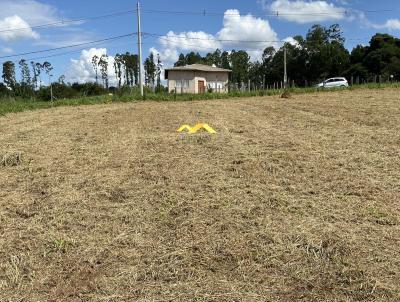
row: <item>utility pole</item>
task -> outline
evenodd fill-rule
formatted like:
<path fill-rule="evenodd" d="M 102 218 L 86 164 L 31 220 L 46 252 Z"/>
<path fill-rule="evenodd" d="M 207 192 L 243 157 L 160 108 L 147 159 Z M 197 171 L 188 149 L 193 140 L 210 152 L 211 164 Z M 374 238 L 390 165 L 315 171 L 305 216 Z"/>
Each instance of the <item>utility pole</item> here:
<path fill-rule="evenodd" d="M 53 107 L 53 94 L 52 79 L 52 75 L 49 74 L 50 89 L 51 99 L 51 103 Z"/>
<path fill-rule="evenodd" d="M 138 49 L 139 69 L 139 81 L 141 96 L 144 97 L 143 78 L 143 74 L 142 76 L 143 71 L 142 62 L 142 42 L 141 23 L 141 16 L 140 7 L 140 3 L 138 0 L 137 5 L 137 9 L 138 29 Z"/>
<path fill-rule="evenodd" d="M 284 46 L 284 89 L 287 89 L 287 84 L 288 80 L 287 73 L 287 53 L 286 46 Z"/>

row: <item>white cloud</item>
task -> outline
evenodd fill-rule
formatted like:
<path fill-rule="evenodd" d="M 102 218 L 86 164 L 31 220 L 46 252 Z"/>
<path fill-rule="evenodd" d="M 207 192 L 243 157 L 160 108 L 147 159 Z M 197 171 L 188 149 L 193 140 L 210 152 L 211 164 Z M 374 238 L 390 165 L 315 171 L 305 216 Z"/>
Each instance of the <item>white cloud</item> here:
<path fill-rule="evenodd" d="M 8 55 L 13 53 L 14 51 L 12 48 L 8 47 L 2 47 L 0 50 L 0 51 L 2 54 L 6 54 Z"/>
<path fill-rule="evenodd" d="M 171 49 L 178 48 L 188 51 L 195 50 L 210 50 L 220 48 L 221 44 L 217 41 L 216 41 L 214 36 L 201 31 L 197 32 L 191 32 L 193 31 L 179 33 L 179 34 L 170 31 L 164 36 L 159 39 L 160 44 L 165 48 Z"/>
<path fill-rule="evenodd" d="M 31 39 L 38 40 L 41 36 L 31 28 L 33 26 L 55 22 L 59 20 L 57 10 L 52 6 L 32 0 L 1 0 L 0 3 L 1 8 L 0 11 L 0 39 L 7 42 L 11 42 L 23 39 Z"/>
<path fill-rule="evenodd" d="M 83 22 L 74 22 L 61 24 L 60 22 L 63 18 L 58 10 L 54 6 L 33 0 L 0 0 L 0 39 L 7 42 L 12 42 L 16 40 L 27 39 L 34 39 L 34 45 L 39 46 L 56 47 L 90 40 L 93 35 L 88 32 L 75 27 Z M 60 23 L 56 26 L 60 28 L 56 36 L 51 33 L 47 32 L 40 35 L 33 28 L 38 25 L 50 24 L 53 23 Z M 14 30 L 20 28 L 27 28 L 24 30 Z"/>
<path fill-rule="evenodd" d="M 1 7 L 0 14 L 0 20 L 13 15 L 17 15 L 31 25 L 31 26 L 41 24 L 50 23 L 59 20 L 58 16 L 57 9 L 50 5 L 44 4 L 40 2 L 32 0 L 1 0 L 0 3 Z"/>
<path fill-rule="evenodd" d="M 378 29 L 387 29 L 393 31 L 400 30 L 400 19 L 389 19 L 383 24 L 371 24 L 371 27 Z"/>
<path fill-rule="evenodd" d="M 232 9 L 225 12 L 223 22 L 223 26 L 219 32 L 214 35 L 200 31 L 196 32 L 191 31 L 187 32 L 176 33 L 171 31 L 164 36 L 160 37 L 158 41 L 161 47 L 159 51 L 161 58 L 166 65 L 171 65 L 177 61 L 180 52 L 194 51 L 203 52 L 211 52 L 217 49 L 230 50 L 233 48 L 240 49 L 247 49 L 253 61 L 260 58 L 263 50 L 269 46 L 277 46 L 278 35 L 272 28 L 267 20 L 255 17 L 249 14 L 242 16 L 238 10 Z"/>
<path fill-rule="evenodd" d="M 288 37 L 283 40 L 283 41 L 292 45 L 293 46 L 299 46 L 299 42 L 297 41 L 292 37 Z"/>
<path fill-rule="evenodd" d="M 244 16 L 240 15 L 240 11 L 232 9 L 226 11 L 224 17 L 223 28 L 217 33 L 218 40 L 221 40 L 224 48 L 229 49 L 233 48 L 246 49 L 251 56 L 252 60 L 256 60 L 260 58 L 264 49 L 269 46 L 278 47 L 278 34 L 273 30 L 268 21 L 260 18 L 257 18 L 249 14 Z"/>
<path fill-rule="evenodd" d="M 400 30 L 400 19 L 390 19 L 385 23 L 385 27 L 389 29 L 390 30 Z"/>
<path fill-rule="evenodd" d="M 0 39 L 8 42 L 17 40 L 22 39 L 39 39 L 40 35 L 36 32 L 32 30 L 28 23 L 19 16 L 15 15 L 13 16 L 7 17 L 0 21 Z"/>
<path fill-rule="evenodd" d="M 249 15 L 242 16 L 238 10 L 226 10 L 224 18 L 223 27 L 217 34 L 218 39 L 223 41 L 224 46 L 233 47 L 241 47 L 253 49 L 264 48 L 267 46 L 275 45 L 278 38 L 277 34 L 271 27 L 268 21 Z M 258 41 L 256 42 L 244 42 L 246 41 Z M 235 40 L 239 40 L 241 42 L 235 42 Z"/>
<path fill-rule="evenodd" d="M 317 1 L 297 0 L 293 1 L 287 0 L 275 0 L 269 5 L 266 0 L 262 0 L 261 2 L 264 8 L 271 13 L 277 14 L 282 19 L 292 22 L 303 24 L 315 22 L 334 21 L 341 20 L 346 17 L 346 9 L 342 7 L 339 7 L 332 3 L 328 3 L 327 1 Z"/>
<path fill-rule="evenodd" d="M 91 82 L 96 82 L 96 74 L 92 62 L 93 57 L 96 55 L 100 57 L 107 54 L 107 48 L 90 48 L 92 49 L 82 51 L 79 60 L 71 59 L 71 64 L 68 69 L 66 73 L 66 78 L 67 82 L 76 82 L 80 83 Z M 109 62 L 108 69 L 109 80 L 110 86 L 116 86 L 117 82 L 114 69 L 114 57 L 109 55 L 108 62 Z M 101 79 L 100 70 L 98 72 L 99 83 L 101 83 Z"/>

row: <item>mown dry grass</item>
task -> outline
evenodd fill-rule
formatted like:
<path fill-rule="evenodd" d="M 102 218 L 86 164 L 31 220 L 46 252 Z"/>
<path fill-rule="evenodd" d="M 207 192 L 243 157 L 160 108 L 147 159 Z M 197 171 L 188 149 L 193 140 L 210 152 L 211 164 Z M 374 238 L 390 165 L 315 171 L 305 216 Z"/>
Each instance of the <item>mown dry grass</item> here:
<path fill-rule="evenodd" d="M 400 91 L 391 89 L 302 95 L 294 95 L 290 100 L 277 97 L 182 103 L 137 103 L 54 109 L 10 115 L 0 118 L 0 159 L 11 154 L 20 154 L 16 165 L 0 165 L 0 301 L 392 301 L 400 301 Z M 174 132 L 181 123 L 209 122 L 219 133 L 214 136 L 203 134 L 190 136 Z"/>

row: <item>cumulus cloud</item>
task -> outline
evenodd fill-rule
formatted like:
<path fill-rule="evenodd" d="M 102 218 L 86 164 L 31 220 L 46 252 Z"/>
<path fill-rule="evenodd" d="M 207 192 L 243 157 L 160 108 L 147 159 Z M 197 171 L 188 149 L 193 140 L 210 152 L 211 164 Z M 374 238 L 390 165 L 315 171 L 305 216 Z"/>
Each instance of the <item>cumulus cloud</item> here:
<path fill-rule="evenodd" d="M 389 19 L 383 24 L 371 24 L 371 27 L 378 29 L 387 29 L 393 31 L 395 31 L 400 30 L 400 19 Z"/>
<path fill-rule="evenodd" d="M 270 4 L 265 0 L 261 0 L 264 9 L 271 13 L 277 14 L 282 19 L 292 22 L 303 24 L 315 22 L 334 21 L 341 20 L 346 17 L 346 9 L 342 7 L 338 7 L 333 3 L 329 3 L 326 1 L 315 1 L 297 0 L 293 1 L 287 0 L 275 0 Z"/>
<path fill-rule="evenodd" d="M 0 21 L 0 39 L 8 42 L 17 40 L 22 39 L 39 39 L 40 35 L 36 32 L 32 30 L 28 23 L 19 16 L 15 15 L 13 16 L 7 17 Z"/>
<path fill-rule="evenodd" d="M 38 40 L 41 36 L 30 27 L 32 26 L 54 22 L 59 20 L 57 9 L 50 5 L 33 0 L 1 0 L 0 21 L 0 39 L 7 42 L 23 39 L 33 39 Z M 19 29 L 23 28 L 23 30 Z"/>
<path fill-rule="evenodd" d="M 271 27 L 268 21 L 250 15 L 241 16 L 239 10 L 226 10 L 224 17 L 223 27 L 217 34 L 218 39 L 223 41 L 224 46 L 234 47 L 255 48 L 265 48 L 266 46 L 275 45 L 278 38 L 277 34 Z M 236 42 L 235 40 L 239 40 L 241 42 Z M 257 41 L 255 42 L 249 42 L 251 41 Z"/>
<path fill-rule="evenodd" d="M 76 82 L 80 83 L 91 82 L 96 82 L 96 74 L 92 62 L 93 57 L 96 55 L 100 57 L 107 54 L 107 48 L 92 48 L 90 49 L 82 51 L 79 59 L 71 59 L 71 63 L 66 73 L 66 78 L 67 82 Z M 114 57 L 109 55 L 108 62 L 108 70 L 109 82 L 111 86 L 116 86 L 117 82 L 114 69 Z M 100 70 L 99 73 L 99 83 L 101 83 Z"/>
<path fill-rule="evenodd" d="M 203 49 L 207 50 L 214 49 L 221 47 L 221 44 L 216 40 L 214 36 L 201 31 L 197 32 L 191 32 L 193 31 L 179 33 L 175 33 L 171 31 L 164 36 L 159 39 L 160 44 L 165 48 L 173 49 L 174 48 L 179 48 L 187 51 Z"/>
<path fill-rule="evenodd" d="M 0 39 L 10 43 L 16 40 L 29 39 L 35 39 L 35 45 L 40 45 L 52 47 L 56 47 L 74 43 L 75 41 L 88 40 L 86 31 L 72 27 L 81 24 L 78 22 L 57 25 L 63 30 L 59 32 L 56 37 L 51 36 L 47 33 L 41 36 L 34 30 L 33 26 L 52 23 L 61 21 L 62 18 L 59 11 L 54 6 L 34 0 L 0 0 Z M 24 30 L 19 30 L 20 28 L 24 28 Z"/>
<path fill-rule="evenodd" d="M 49 23 L 59 20 L 58 16 L 57 9 L 50 5 L 42 3 L 37 1 L 31 0 L 1 0 L 0 20 L 13 15 L 17 15 L 28 23 L 32 25 L 42 24 Z"/>
<path fill-rule="evenodd" d="M 233 9 L 225 11 L 223 22 L 223 27 L 214 35 L 200 31 L 196 32 L 191 31 L 178 33 L 171 31 L 158 39 L 161 48 L 158 52 L 166 65 L 170 65 L 177 61 L 180 52 L 194 51 L 203 52 L 211 52 L 217 49 L 222 49 L 229 50 L 234 48 L 239 49 L 246 49 L 253 60 L 259 59 L 264 49 L 269 46 L 277 46 L 278 35 L 272 28 L 267 20 L 255 17 L 251 15 L 241 15 L 238 10 Z"/>

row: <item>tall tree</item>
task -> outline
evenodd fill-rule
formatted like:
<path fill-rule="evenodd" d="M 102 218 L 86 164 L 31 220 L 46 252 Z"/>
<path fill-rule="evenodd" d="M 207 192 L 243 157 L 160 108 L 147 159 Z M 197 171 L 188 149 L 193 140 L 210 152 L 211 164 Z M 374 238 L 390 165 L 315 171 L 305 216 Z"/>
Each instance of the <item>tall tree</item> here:
<path fill-rule="evenodd" d="M 182 52 L 179 56 L 179 57 L 178 61 L 174 64 L 175 67 L 179 67 L 187 65 L 186 58 L 184 54 Z"/>
<path fill-rule="evenodd" d="M 220 67 L 225 69 L 229 69 L 231 68 L 230 63 L 230 56 L 229 52 L 225 51 L 221 54 L 221 65 Z"/>
<path fill-rule="evenodd" d="M 118 88 L 121 88 L 122 84 L 122 70 L 123 60 L 121 55 L 120 54 L 116 54 L 114 60 L 114 67 L 115 73 L 117 80 L 118 84 Z"/>
<path fill-rule="evenodd" d="M 246 85 L 249 78 L 250 58 L 250 57 L 246 51 L 241 50 L 237 51 L 233 50 L 230 55 L 230 59 L 232 71 L 232 75 L 231 75 L 233 83 L 237 83 L 241 88 L 245 82 L 246 83 Z"/>
<path fill-rule="evenodd" d="M 201 55 L 199 53 L 191 52 L 186 55 L 185 60 L 187 65 L 198 64 L 199 64 L 203 63 L 203 59 Z"/>
<path fill-rule="evenodd" d="M 126 54 L 122 55 L 122 59 L 124 72 L 125 85 L 132 86 L 136 85 L 138 84 L 139 74 L 139 64 L 138 55 L 127 52 Z"/>
<path fill-rule="evenodd" d="M 32 85 L 35 91 L 38 87 L 38 77 L 37 66 L 35 62 L 33 61 L 29 62 L 31 63 L 32 70 L 33 72 Z"/>
<path fill-rule="evenodd" d="M 257 61 L 257 62 L 250 63 L 249 70 L 249 78 L 251 82 L 252 86 L 258 89 L 261 89 L 263 85 L 264 81 L 264 72 L 262 63 L 261 63 Z"/>
<path fill-rule="evenodd" d="M 145 75 L 145 84 L 148 85 L 153 85 L 154 87 L 156 74 L 157 69 L 156 65 L 154 61 L 154 54 L 152 53 L 151 52 L 149 56 L 145 61 L 144 65 Z"/>
<path fill-rule="evenodd" d="M 15 91 L 16 83 L 15 64 L 11 61 L 7 61 L 3 63 L 3 69 L 2 76 L 3 80 L 7 87 Z"/>
<path fill-rule="evenodd" d="M 42 86 L 42 82 L 41 75 L 42 70 L 44 70 L 44 68 L 42 64 L 40 63 L 36 63 L 35 65 L 36 69 L 37 79 L 39 84 L 39 88 L 43 87 Z"/>
<path fill-rule="evenodd" d="M 50 62 L 46 61 L 45 61 L 42 66 L 43 66 L 43 70 L 44 70 L 49 79 L 50 82 L 51 80 L 51 72 L 53 69 L 53 68 Z"/>
<path fill-rule="evenodd" d="M 212 55 L 213 60 L 213 64 L 217 67 L 222 67 L 222 53 L 220 49 L 217 49 Z"/>
<path fill-rule="evenodd" d="M 96 55 L 95 54 L 92 58 L 92 65 L 95 72 L 96 85 L 97 83 L 98 85 L 98 71 L 99 57 Z"/>
<path fill-rule="evenodd" d="M 65 79 L 66 79 L 65 75 L 61 75 L 58 80 L 58 83 L 62 85 L 65 85 Z"/>
<path fill-rule="evenodd" d="M 108 54 L 107 56 L 106 54 L 101 56 L 99 61 L 98 64 L 100 68 L 101 75 L 103 83 L 103 86 L 107 89 L 109 88 L 108 69 Z"/>
<path fill-rule="evenodd" d="M 21 73 L 21 85 L 26 86 L 31 86 L 31 76 L 29 66 L 26 60 L 25 59 L 21 59 L 19 62 L 20 69 Z"/>
<path fill-rule="evenodd" d="M 130 58 L 131 62 L 131 66 L 133 74 L 135 81 L 134 79 L 134 84 L 137 86 L 139 82 L 139 59 L 138 55 L 134 54 L 132 54 Z"/>

